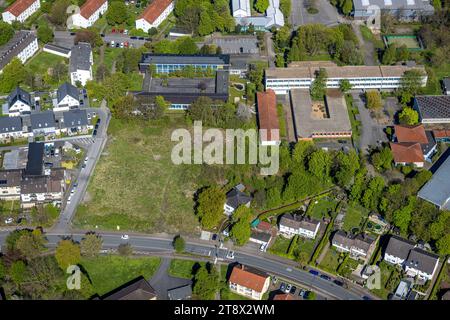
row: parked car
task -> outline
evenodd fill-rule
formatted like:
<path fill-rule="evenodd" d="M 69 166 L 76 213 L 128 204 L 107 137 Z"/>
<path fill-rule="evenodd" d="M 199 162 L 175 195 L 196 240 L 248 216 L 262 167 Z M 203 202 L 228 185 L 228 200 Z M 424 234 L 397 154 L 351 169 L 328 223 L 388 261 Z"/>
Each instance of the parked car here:
<path fill-rule="evenodd" d="M 308 299 L 308 298 L 311 293 L 310 291 L 306 291 L 303 296 L 304 299 Z"/>
<path fill-rule="evenodd" d="M 276 284 L 278 280 L 279 279 L 275 276 L 273 276 L 272 279 L 273 284 Z"/>
<path fill-rule="evenodd" d="M 371 298 L 367 296 L 363 296 L 362 299 L 365 300 L 373 300 Z"/>
<path fill-rule="evenodd" d="M 123 35 L 128 35 L 128 30 L 126 28 L 123 33 L 125 34 Z"/>
<path fill-rule="evenodd" d="M 292 294 L 296 294 L 295 293 L 297 289 L 296 286 L 292 286 L 290 290 L 291 295 Z"/>
<path fill-rule="evenodd" d="M 53 163 L 51 162 L 45 162 L 44 165 L 45 167 L 49 167 L 49 168 L 53 167 Z"/>
<path fill-rule="evenodd" d="M 126 240 L 128 240 L 129 239 L 129 235 L 125 234 L 124 233 L 121 237 L 121 239 Z"/>
<path fill-rule="evenodd" d="M 225 256 L 229 259 L 234 259 L 234 251 L 230 251 L 232 250 L 228 251 L 227 256 Z"/>
<path fill-rule="evenodd" d="M 342 281 L 338 280 L 337 280 L 332 281 L 337 285 L 339 286 L 343 286 L 344 284 Z"/>
<path fill-rule="evenodd" d="M 9 224 L 13 222 L 14 221 L 13 218 L 9 218 L 5 219 L 4 223 L 5 221 L 5 224 Z"/>
<path fill-rule="evenodd" d="M 293 285 L 289 284 L 286 286 L 285 293 L 289 293 L 291 290 L 292 286 Z"/>
<path fill-rule="evenodd" d="M 284 292 L 286 288 L 286 285 L 283 281 L 280 285 L 280 290 Z"/>
<path fill-rule="evenodd" d="M 103 34 L 100 34 L 101 37 L 105 37 L 105 34 L 101 33 Z"/>
<path fill-rule="evenodd" d="M 73 36 L 77 33 L 74 32 L 70 32 L 70 35 Z"/>
<path fill-rule="evenodd" d="M 142 37 L 138 37 L 138 40 L 144 40 L 146 38 Z"/>
<path fill-rule="evenodd" d="M 111 32 L 114 33 L 117 31 L 113 28 Z"/>
<path fill-rule="evenodd" d="M 131 36 L 130 39 L 137 39 L 137 36 Z"/>
<path fill-rule="evenodd" d="M 67 204 L 71 204 L 70 203 L 72 195 L 71 193 L 67 199 Z"/>
<path fill-rule="evenodd" d="M 85 157 L 84 162 L 86 165 L 89 159 L 88 157 Z"/>
<path fill-rule="evenodd" d="M 298 295 L 298 296 L 303 297 L 304 297 L 304 296 L 306 292 L 304 289 L 300 289 Z"/>
<path fill-rule="evenodd" d="M 319 272 L 315 270 L 311 269 L 310 271 L 309 269 L 309 273 L 313 274 L 315 276 L 319 275 Z"/>
<path fill-rule="evenodd" d="M 95 129 L 96 131 L 99 127 L 99 124 L 97 122 L 95 125 Z"/>
<path fill-rule="evenodd" d="M 261 252 L 265 252 L 266 250 L 266 246 L 268 245 L 264 244 L 261 244 L 260 249 Z"/>
<path fill-rule="evenodd" d="M 120 44 L 120 48 L 124 48 L 124 43 L 122 41 Z"/>
<path fill-rule="evenodd" d="M 114 46 L 117 48 L 121 47 L 120 46 L 120 44 L 118 43 Z"/>
<path fill-rule="evenodd" d="M 101 120 L 99 117 L 97 120 L 97 124 L 98 124 L 102 121 Z"/>
<path fill-rule="evenodd" d="M 115 42 L 113 41 L 110 42 L 111 47 L 114 47 L 115 46 Z"/>
<path fill-rule="evenodd" d="M 97 134 L 97 130 L 96 128 L 93 132 L 93 136 L 96 136 Z"/>
<path fill-rule="evenodd" d="M 212 240 L 215 241 L 217 240 L 218 235 L 217 234 L 213 234 L 212 236 Z"/>
<path fill-rule="evenodd" d="M 328 276 L 323 274 L 319 276 L 321 277 L 319 278 L 329 281 L 331 281 L 331 278 Z"/>

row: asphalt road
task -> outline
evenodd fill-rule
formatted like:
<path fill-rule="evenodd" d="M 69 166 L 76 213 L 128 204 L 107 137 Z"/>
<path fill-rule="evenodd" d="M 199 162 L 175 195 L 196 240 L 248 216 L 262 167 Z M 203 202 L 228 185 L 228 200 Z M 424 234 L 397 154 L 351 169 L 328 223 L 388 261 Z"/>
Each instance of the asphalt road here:
<path fill-rule="evenodd" d="M 130 39 L 130 36 L 125 35 L 121 34 L 107 34 L 102 38 L 104 42 L 108 43 L 112 41 L 116 42 L 128 42 L 132 44 L 136 48 L 140 47 L 144 45 L 146 41 L 144 40 Z M 70 34 L 70 32 L 66 31 L 54 31 L 54 43 L 61 46 L 68 47 L 73 46 L 75 36 Z"/>

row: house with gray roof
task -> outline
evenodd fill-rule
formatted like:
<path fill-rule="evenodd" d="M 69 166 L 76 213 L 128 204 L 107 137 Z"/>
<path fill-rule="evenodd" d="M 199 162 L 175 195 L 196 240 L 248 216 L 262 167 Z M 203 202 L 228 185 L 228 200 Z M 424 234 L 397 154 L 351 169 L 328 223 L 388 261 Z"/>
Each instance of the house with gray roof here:
<path fill-rule="evenodd" d="M 11 170 L 0 170 L 0 200 L 16 200 L 20 199 L 21 184 L 22 174 L 22 169 L 15 169 Z"/>
<path fill-rule="evenodd" d="M 87 133 L 89 129 L 93 129 L 92 128 L 87 117 L 87 111 L 84 109 L 76 109 L 74 110 L 70 110 L 63 113 L 63 121 L 61 125 L 61 131 L 70 135 L 83 133 Z"/>
<path fill-rule="evenodd" d="M 43 51 L 46 52 L 56 55 L 61 56 L 65 58 L 69 58 L 71 54 L 71 49 L 51 43 L 44 44 Z"/>
<path fill-rule="evenodd" d="M 435 205 L 442 210 L 450 210 L 450 155 L 445 160 L 439 167 L 433 175 L 431 179 L 422 187 L 418 193 L 418 197 L 431 203 Z"/>
<path fill-rule="evenodd" d="M 78 108 L 80 104 L 79 99 L 80 93 L 78 88 L 67 82 L 66 82 L 60 86 L 57 91 L 56 99 L 56 103 L 53 109 L 55 111 L 68 111 L 69 109 Z"/>
<path fill-rule="evenodd" d="M 25 114 L 29 114 L 33 106 L 34 105 L 30 94 L 26 91 L 19 87 L 17 87 L 8 95 L 6 103 L 3 108 L 3 113 L 9 115 L 10 117 L 15 116 L 19 116 Z"/>
<path fill-rule="evenodd" d="M 25 136 L 27 136 L 26 135 L 23 130 L 22 120 L 21 117 L 0 117 L 0 141 L 4 141 L 17 138 L 21 138 Z"/>
<path fill-rule="evenodd" d="M 34 136 L 44 135 L 57 134 L 60 132 L 57 130 L 56 125 L 54 114 L 52 111 L 45 111 L 43 112 L 35 113 L 31 114 L 30 118 L 31 124 L 31 129 Z"/>
<path fill-rule="evenodd" d="M 169 300 L 190 300 L 192 297 L 192 292 L 191 283 L 186 285 L 170 289 L 167 291 Z"/>
<path fill-rule="evenodd" d="M 139 277 L 129 282 L 107 294 L 102 297 L 102 300 L 157 300 L 157 294 L 154 288 L 142 277 Z"/>
<path fill-rule="evenodd" d="M 224 213 L 229 216 L 240 206 L 243 205 L 250 208 L 250 204 L 253 198 L 250 196 L 239 190 L 238 188 L 234 187 L 233 189 L 229 191 L 226 195 L 226 201 L 224 205 Z"/>
<path fill-rule="evenodd" d="M 366 19 L 375 15 L 377 9 L 384 13 L 390 14 L 400 20 L 416 20 L 423 16 L 428 16 L 434 14 L 434 8 L 430 0 L 353 0 L 353 15 L 355 19 Z"/>
<path fill-rule="evenodd" d="M 0 71 L 15 58 L 18 58 L 23 64 L 36 53 L 39 49 L 36 35 L 30 31 L 22 30 L 16 32 L 12 38 L 5 44 L 0 47 Z"/>
<path fill-rule="evenodd" d="M 438 96 L 416 96 L 414 100 L 414 109 L 418 111 L 419 115 L 419 120 L 424 124 L 437 124 L 450 123 L 450 95 L 440 95 Z"/>
<path fill-rule="evenodd" d="M 360 258 L 365 259 L 373 249 L 375 242 L 375 240 L 368 236 L 364 234 L 352 235 L 348 235 L 343 231 L 339 230 L 333 234 L 331 241 L 333 247 L 335 247 L 337 251 L 342 252 L 348 252 L 351 258 L 357 259 Z"/>
<path fill-rule="evenodd" d="M 93 63 L 93 56 L 91 44 L 83 42 L 80 42 L 72 48 L 71 51 L 69 70 L 72 85 L 76 86 L 79 82 L 83 87 L 86 83 L 86 82 L 93 79 L 92 67 Z"/>
<path fill-rule="evenodd" d="M 319 230 L 320 226 L 320 221 L 309 217 L 303 216 L 296 214 L 289 213 L 284 215 L 280 218 L 279 225 L 279 231 L 283 236 L 290 237 L 297 235 L 308 238 L 313 239 L 315 238 Z"/>
<path fill-rule="evenodd" d="M 395 235 L 391 236 L 387 245 L 384 251 L 384 260 L 390 263 L 397 265 L 402 265 L 407 258 L 409 254 L 410 250 L 411 250 L 415 247 L 415 243 L 406 239 L 400 237 Z"/>
<path fill-rule="evenodd" d="M 251 233 L 251 237 L 250 235 L 249 241 L 252 242 L 262 245 L 263 245 L 266 249 L 272 238 L 272 236 L 270 233 L 258 231 L 256 230 L 252 230 Z"/>

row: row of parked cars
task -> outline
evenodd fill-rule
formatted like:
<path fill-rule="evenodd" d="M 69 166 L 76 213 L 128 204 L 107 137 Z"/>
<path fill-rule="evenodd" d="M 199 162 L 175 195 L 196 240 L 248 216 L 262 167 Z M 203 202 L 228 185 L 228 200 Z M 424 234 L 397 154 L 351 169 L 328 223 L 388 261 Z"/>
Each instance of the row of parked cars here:
<path fill-rule="evenodd" d="M 333 280 L 331 277 L 327 276 L 329 275 L 321 274 L 317 271 L 313 269 L 309 270 L 309 273 L 315 276 L 319 276 L 322 279 L 328 281 L 334 281 L 332 282 L 339 286 L 343 286 L 345 284 L 341 281 L 336 279 Z"/>

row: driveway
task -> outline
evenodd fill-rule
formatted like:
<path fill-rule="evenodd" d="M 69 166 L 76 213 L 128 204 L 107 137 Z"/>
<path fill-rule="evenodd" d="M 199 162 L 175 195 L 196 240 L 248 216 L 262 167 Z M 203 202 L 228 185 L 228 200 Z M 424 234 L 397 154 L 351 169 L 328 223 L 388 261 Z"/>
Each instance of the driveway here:
<path fill-rule="evenodd" d="M 360 28 L 361 23 L 356 22 L 354 21 L 351 25 L 359 41 L 360 47 L 361 48 L 363 52 L 364 64 L 368 66 L 373 66 L 377 65 L 377 59 L 375 56 L 375 48 L 372 42 L 370 41 L 365 41 L 362 35 Z"/>
<path fill-rule="evenodd" d="M 146 40 L 130 39 L 130 36 L 125 35 L 121 34 L 107 34 L 102 38 L 105 43 L 108 43 L 112 41 L 116 42 L 128 42 L 133 45 L 133 47 L 137 48 L 141 47 L 145 44 Z M 54 38 L 53 42 L 58 45 L 65 47 L 71 48 L 73 45 L 75 36 L 70 34 L 70 32 L 66 31 L 54 31 Z"/>
<path fill-rule="evenodd" d="M 179 287 L 192 284 L 192 280 L 174 277 L 173 277 L 168 274 L 168 270 L 170 266 L 171 259 L 167 258 L 162 258 L 160 266 L 158 270 L 149 281 L 150 285 L 154 288 L 158 296 L 158 299 L 163 300 L 168 300 L 168 293 L 167 295 L 168 290 Z"/>
<path fill-rule="evenodd" d="M 301 25 L 314 23 L 318 23 L 323 24 L 327 26 L 332 26 L 337 24 L 343 20 L 338 13 L 336 8 L 330 4 L 328 0 L 316 0 L 317 8 L 320 11 L 316 14 L 309 14 L 305 6 L 306 2 L 305 0 L 291 0 L 292 6 L 290 18 L 291 24 L 294 29 Z"/>

